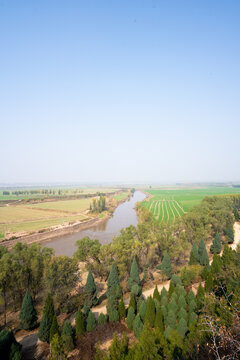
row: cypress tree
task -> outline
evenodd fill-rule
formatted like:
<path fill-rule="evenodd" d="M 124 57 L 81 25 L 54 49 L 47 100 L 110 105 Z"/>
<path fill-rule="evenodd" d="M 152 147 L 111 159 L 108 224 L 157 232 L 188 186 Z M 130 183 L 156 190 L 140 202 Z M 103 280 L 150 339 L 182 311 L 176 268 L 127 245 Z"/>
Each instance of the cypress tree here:
<path fill-rule="evenodd" d="M 170 299 L 173 293 L 174 293 L 175 289 L 174 283 L 173 283 L 171 279 L 169 288 L 168 292 L 168 296 Z"/>
<path fill-rule="evenodd" d="M 96 319 L 94 314 L 90 311 L 87 318 L 87 323 L 86 330 L 89 332 L 91 332 L 95 330 L 96 326 Z"/>
<path fill-rule="evenodd" d="M 192 300 L 191 301 L 189 305 L 189 313 L 195 312 L 197 309 L 197 305 L 194 299 Z"/>
<path fill-rule="evenodd" d="M 163 297 L 168 297 L 168 293 L 165 287 L 163 287 L 161 291 L 161 300 L 162 298 Z"/>
<path fill-rule="evenodd" d="M 195 243 L 194 242 L 191 250 L 190 255 L 189 265 L 194 265 L 198 263 L 199 262 L 199 258 L 198 249 Z"/>
<path fill-rule="evenodd" d="M 176 326 L 176 317 L 175 313 L 171 310 L 170 310 L 167 315 L 166 323 L 168 327 L 169 326 L 174 329 Z"/>
<path fill-rule="evenodd" d="M 163 316 L 160 305 L 158 305 L 156 311 L 156 315 L 154 324 L 154 328 L 160 330 L 162 332 L 164 331 L 163 318 Z"/>
<path fill-rule="evenodd" d="M 133 322 L 135 318 L 135 312 L 133 308 L 131 306 L 130 308 L 129 306 L 128 311 L 126 322 L 129 329 L 132 330 L 133 328 Z"/>
<path fill-rule="evenodd" d="M 36 326 L 37 322 L 37 314 L 33 304 L 33 300 L 31 296 L 29 291 L 27 290 L 23 300 L 19 316 L 20 322 L 20 327 L 25 330 L 30 330 L 34 328 Z"/>
<path fill-rule="evenodd" d="M 78 313 L 77 311 L 76 324 L 76 335 L 77 337 L 81 337 L 84 333 L 85 329 L 84 322 L 84 317 L 82 312 L 79 307 Z"/>
<path fill-rule="evenodd" d="M 187 305 L 186 302 L 185 297 L 182 295 L 181 294 L 178 301 L 178 305 L 179 309 L 184 308 L 185 310 Z"/>
<path fill-rule="evenodd" d="M 95 282 L 91 271 L 89 271 L 86 284 L 84 288 L 84 295 L 85 301 L 84 303 L 86 307 L 90 308 L 98 303 L 96 288 Z"/>
<path fill-rule="evenodd" d="M 210 271 L 209 273 L 206 280 L 205 285 L 205 291 L 207 292 L 211 292 L 213 288 L 213 279 L 212 274 Z"/>
<path fill-rule="evenodd" d="M 228 242 L 228 244 L 232 244 L 234 241 L 234 235 L 233 228 L 232 226 L 226 229 L 226 234 Z"/>
<path fill-rule="evenodd" d="M 52 323 L 50 330 L 50 334 L 49 336 L 50 344 L 55 334 L 59 335 L 60 337 L 60 333 L 59 326 L 58 324 L 56 315 L 54 315 Z"/>
<path fill-rule="evenodd" d="M 138 313 L 133 321 L 133 330 L 136 337 L 139 338 L 141 333 L 143 329 L 143 324 L 139 315 Z"/>
<path fill-rule="evenodd" d="M 119 315 L 120 319 L 125 319 L 126 315 L 126 311 L 124 301 L 123 302 L 123 297 L 122 297 L 120 302 L 119 305 Z"/>
<path fill-rule="evenodd" d="M 105 324 L 106 324 L 107 320 L 106 315 L 105 315 L 102 313 L 101 312 L 98 318 L 98 325 Z"/>
<path fill-rule="evenodd" d="M 225 268 L 226 267 L 233 262 L 234 262 L 234 257 L 232 248 L 230 248 L 226 243 L 224 246 L 223 252 L 221 258 L 222 264 Z"/>
<path fill-rule="evenodd" d="M 43 308 L 43 313 L 47 315 L 48 321 L 50 325 L 51 326 L 53 319 L 53 318 L 55 314 L 53 298 L 52 298 L 51 294 L 48 294 L 45 300 L 44 309 Z"/>
<path fill-rule="evenodd" d="M 186 320 L 183 318 L 181 318 L 177 326 L 177 330 L 178 332 L 182 337 L 183 339 L 188 329 Z"/>
<path fill-rule="evenodd" d="M 195 300 L 195 296 L 193 290 L 191 289 L 188 294 L 187 297 L 187 303 L 190 304 L 192 300 Z"/>
<path fill-rule="evenodd" d="M 182 294 L 183 297 L 186 297 L 186 292 L 183 286 L 177 285 L 176 288 L 176 293 L 178 296 L 179 298 Z"/>
<path fill-rule="evenodd" d="M 168 298 L 165 296 L 164 295 L 161 299 L 161 304 L 167 307 L 168 305 Z"/>
<path fill-rule="evenodd" d="M 183 308 L 182 307 L 178 313 L 178 319 L 180 320 L 182 317 L 187 323 L 188 317 L 187 311 Z"/>
<path fill-rule="evenodd" d="M 146 309 L 146 301 L 144 301 L 146 300 L 142 301 L 139 309 L 139 314 L 141 318 L 141 319 L 144 323 L 145 319 Z"/>
<path fill-rule="evenodd" d="M 134 294 L 131 292 L 130 295 L 129 307 L 132 307 L 136 313 L 136 311 L 137 307 Z"/>
<path fill-rule="evenodd" d="M 171 261 L 169 256 L 167 252 L 165 252 L 164 255 L 161 265 L 161 269 L 167 277 L 169 279 L 171 278 L 172 274 L 172 270 Z"/>
<path fill-rule="evenodd" d="M 118 270 L 116 265 L 114 264 L 113 264 L 110 271 L 107 281 L 107 288 L 108 286 L 107 293 L 107 297 L 112 296 L 119 298 L 122 296 L 122 293 L 118 276 Z"/>
<path fill-rule="evenodd" d="M 69 321 L 65 321 L 63 327 L 62 332 L 62 336 L 63 346 L 65 351 L 68 352 L 72 351 L 74 349 L 73 336 L 73 329 L 71 324 Z"/>
<path fill-rule="evenodd" d="M 62 339 L 58 333 L 56 333 L 51 340 L 51 342 L 50 347 L 51 345 L 50 352 L 50 359 L 53 360 L 62 360 L 66 359 L 65 353 L 64 352 L 64 348 Z M 53 320 L 54 322 L 54 319 Z"/>
<path fill-rule="evenodd" d="M 201 309 L 203 306 L 205 297 L 205 293 L 204 289 L 201 284 L 201 282 L 198 288 L 196 299 L 196 301 L 198 309 Z"/>
<path fill-rule="evenodd" d="M 164 322 L 166 325 L 167 313 L 168 315 L 167 308 L 164 304 L 163 306 L 162 304 L 161 309 L 163 316 Z"/>
<path fill-rule="evenodd" d="M 176 287 L 178 285 L 182 286 L 182 281 L 180 277 L 178 275 L 174 274 L 173 273 L 171 280 L 172 284 L 173 282 L 174 287 Z"/>
<path fill-rule="evenodd" d="M 153 295 L 153 299 L 156 299 L 159 303 L 161 299 L 158 289 L 156 284 Z"/>
<path fill-rule="evenodd" d="M 114 322 L 119 321 L 119 313 L 117 309 L 115 309 L 111 310 L 108 314 L 109 318 L 109 322 Z"/>
<path fill-rule="evenodd" d="M 164 337 L 167 339 L 170 334 L 171 330 L 171 327 L 169 326 L 167 326 L 166 330 L 164 332 Z"/>
<path fill-rule="evenodd" d="M 222 246 L 219 234 L 217 232 L 212 242 L 212 244 L 210 248 L 210 250 L 212 253 L 217 252 L 215 253 L 220 254 L 222 247 Z"/>
<path fill-rule="evenodd" d="M 209 259 L 208 254 L 206 248 L 207 247 L 204 247 L 202 255 L 200 258 L 200 265 L 205 266 L 209 266 Z"/>
<path fill-rule="evenodd" d="M 38 338 L 43 342 L 49 342 L 49 337 L 51 324 L 50 326 L 48 319 L 47 314 L 43 314 L 42 320 L 41 320 L 38 332 Z"/>
<path fill-rule="evenodd" d="M 201 238 L 199 243 L 198 250 L 198 258 L 200 262 L 201 257 L 203 254 L 203 252 L 205 247 L 205 243 L 203 239 Z"/>
<path fill-rule="evenodd" d="M 168 305 L 168 311 L 172 310 L 174 313 L 175 314 L 177 313 L 178 307 L 176 302 L 174 298 L 172 299 L 171 300 Z"/>
<path fill-rule="evenodd" d="M 220 271 L 222 267 L 222 260 L 220 256 L 216 254 L 213 255 L 213 260 L 211 266 L 212 274 L 218 274 Z"/>
<path fill-rule="evenodd" d="M 154 326 L 155 316 L 155 306 L 154 301 L 150 295 L 147 300 L 146 307 L 146 311 L 145 318 L 144 322 L 149 324 L 150 327 L 152 327 Z"/>
<path fill-rule="evenodd" d="M 62 331 L 62 335 L 68 335 L 72 337 L 73 337 L 73 329 L 71 324 L 70 321 L 66 320 L 64 323 Z"/>
<path fill-rule="evenodd" d="M 134 256 L 132 263 L 130 272 L 130 276 L 128 282 L 129 287 L 131 291 L 131 289 L 134 284 L 140 285 L 139 268 L 135 257 Z"/>
<path fill-rule="evenodd" d="M 189 312 L 189 322 L 188 320 L 189 326 L 193 323 L 193 322 L 197 320 L 197 314 L 195 312 L 191 312 L 190 314 Z"/>

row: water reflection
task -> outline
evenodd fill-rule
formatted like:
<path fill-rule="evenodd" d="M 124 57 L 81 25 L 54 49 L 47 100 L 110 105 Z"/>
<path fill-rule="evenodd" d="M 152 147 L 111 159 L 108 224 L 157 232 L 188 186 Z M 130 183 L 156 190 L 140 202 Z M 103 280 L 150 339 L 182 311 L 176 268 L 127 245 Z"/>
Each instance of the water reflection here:
<path fill-rule="evenodd" d="M 106 244 L 112 241 L 113 237 L 120 234 L 120 230 L 129 226 L 132 225 L 136 226 L 138 222 L 137 214 L 134 208 L 137 202 L 145 199 L 146 195 L 140 191 L 135 191 L 134 195 L 128 200 L 118 206 L 114 212 L 112 217 L 108 220 L 92 227 L 86 230 L 83 230 L 73 234 L 55 239 L 43 245 L 54 248 L 56 255 L 63 255 L 72 256 L 76 249 L 75 245 L 76 241 L 80 239 L 85 236 L 87 236 L 92 239 L 98 239 L 101 244 Z"/>

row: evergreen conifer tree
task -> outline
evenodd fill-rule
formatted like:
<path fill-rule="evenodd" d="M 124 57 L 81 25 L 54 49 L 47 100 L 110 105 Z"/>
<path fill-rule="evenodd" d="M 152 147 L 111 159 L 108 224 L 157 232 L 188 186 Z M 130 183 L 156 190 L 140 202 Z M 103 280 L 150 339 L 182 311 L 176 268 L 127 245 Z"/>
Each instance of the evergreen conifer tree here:
<path fill-rule="evenodd" d="M 124 301 L 123 302 L 123 297 L 122 297 L 120 302 L 119 305 L 119 315 L 120 319 L 125 319 L 126 315 L 126 311 Z"/>
<path fill-rule="evenodd" d="M 173 293 L 174 293 L 175 289 L 174 283 L 173 283 L 171 279 L 169 288 L 168 292 L 168 296 L 170 299 Z"/>
<path fill-rule="evenodd" d="M 167 307 L 168 307 L 168 298 L 166 296 L 162 296 L 164 297 L 161 297 L 161 304 Z"/>
<path fill-rule="evenodd" d="M 158 289 L 156 284 L 153 295 L 153 299 L 156 299 L 159 303 L 161 299 Z"/>
<path fill-rule="evenodd" d="M 172 310 L 174 313 L 175 314 L 177 313 L 178 307 L 178 306 L 174 298 L 172 298 L 168 305 L 168 311 Z"/>
<path fill-rule="evenodd" d="M 137 314 L 133 322 L 133 330 L 136 337 L 139 338 L 141 333 L 143 329 L 143 324 L 139 315 L 140 314 Z"/>
<path fill-rule="evenodd" d="M 192 300 L 195 300 L 195 296 L 193 290 L 192 289 L 188 292 L 187 297 L 187 303 L 190 304 Z"/>
<path fill-rule="evenodd" d="M 146 302 L 144 299 L 141 303 L 139 310 L 139 314 L 141 318 L 141 319 L 144 323 L 145 319 L 146 309 Z"/>
<path fill-rule="evenodd" d="M 179 312 L 178 313 L 178 319 L 180 320 L 182 318 L 187 321 L 188 319 L 188 315 L 186 310 L 184 309 L 186 308 L 181 308 Z"/>
<path fill-rule="evenodd" d="M 199 256 L 198 249 L 195 243 L 194 242 L 191 250 L 190 255 L 189 265 L 194 265 L 198 263 L 199 261 Z"/>
<path fill-rule="evenodd" d="M 129 288 L 131 291 L 131 289 L 134 284 L 139 285 L 140 285 L 139 268 L 135 257 L 134 256 L 132 263 L 130 272 L 130 276 L 128 282 Z"/>
<path fill-rule="evenodd" d="M 69 321 L 65 321 L 63 326 L 62 333 L 62 337 L 63 345 L 64 349 L 67 353 L 73 350 L 74 349 L 73 336 L 73 329 L 71 324 Z"/>
<path fill-rule="evenodd" d="M 147 300 L 146 307 L 146 312 L 145 316 L 144 323 L 148 323 L 150 327 L 152 327 L 154 326 L 155 316 L 155 306 L 153 298 L 150 295 Z"/>
<path fill-rule="evenodd" d="M 70 321 L 66 320 L 64 323 L 62 330 L 62 335 L 68 335 L 72 337 L 73 337 L 73 329 L 71 324 Z"/>
<path fill-rule="evenodd" d="M 129 307 L 132 307 L 136 313 L 136 311 L 137 307 L 134 294 L 131 292 L 130 295 Z"/>
<path fill-rule="evenodd" d="M 167 277 L 169 279 L 171 278 L 172 274 L 172 270 L 171 261 L 169 256 L 167 252 L 165 252 L 164 255 L 161 265 L 161 269 Z"/>
<path fill-rule="evenodd" d="M 203 306 L 205 297 L 205 293 L 204 289 L 201 284 L 201 282 L 198 288 L 196 299 L 196 301 L 198 309 L 201 309 Z"/>
<path fill-rule="evenodd" d="M 206 249 L 206 245 L 203 250 L 203 252 L 200 258 L 200 265 L 204 266 L 208 266 L 209 264 L 209 259 L 208 254 Z"/>
<path fill-rule="evenodd" d="M 167 298 L 168 297 L 168 293 L 165 287 L 163 287 L 161 291 L 161 300 L 162 298 L 162 297 L 166 297 Z"/>
<path fill-rule="evenodd" d="M 164 304 L 163 306 L 162 304 L 161 309 L 163 315 L 164 323 L 166 324 L 167 315 L 168 313 L 167 308 Z"/>
<path fill-rule="evenodd" d="M 43 342 L 49 342 L 50 327 L 51 327 L 48 320 L 47 314 L 43 314 L 38 331 L 38 338 Z"/>
<path fill-rule="evenodd" d="M 177 326 L 177 330 L 178 332 L 182 337 L 183 339 L 188 329 L 186 320 L 183 318 L 181 318 Z"/>
<path fill-rule="evenodd" d="M 107 281 L 107 297 L 112 296 L 119 298 L 122 296 L 122 293 L 118 276 L 118 270 L 116 265 L 114 264 L 113 264 L 110 271 Z"/>
<path fill-rule="evenodd" d="M 94 314 L 90 311 L 88 315 L 87 320 L 86 330 L 89 332 L 91 332 L 95 330 L 96 326 L 96 319 Z"/>
<path fill-rule="evenodd" d="M 189 312 L 189 318 L 188 322 L 189 326 L 195 321 L 197 320 L 197 314 L 195 312 L 191 312 L 190 314 Z"/>
<path fill-rule="evenodd" d="M 166 323 L 168 327 L 169 326 L 173 329 L 177 328 L 176 327 L 176 316 L 172 310 L 170 310 L 167 315 Z"/>
<path fill-rule="evenodd" d="M 198 250 L 198 258 L 200 262 L 200 259 L 203 253 L 205 247 L 205 243 L 203 239 L 204 238 L 201 238 L 199 243 Z"/>
<path fill-rule="evenodd" d="M 213 281 L 212 272 L 209 272 L 209 273 L 206 280 L 205 285 L 205 291 L 207 292 L 211 292 L 213 288 Z"/>
<path fill-rule="evenodd" d="M 173 273 L 171 280 L 172 284 L 173 282 L 174 287 L 176 287 L 178 285 L 182 286 L 182 281 L 180 277 L 178 275 L 174 274 Z"/>
<path fill-rule="evenodd" d="M 160 305 L 158 305 L 156 309 L 156 313 L 154 325 L 154 328 L 160 330 L 158 331 L 162 332 L 164 331 L 163 316 Z"/>
<path fill-rule="evenodd" d="M 215 275 L 213 274 L 218 274 L 220 271 L 222 267 L 222 260 L 220 256 L 216 254 L 213 255 L 213 260 L 211 266 L 212 274 Z"/>
<path fill-rule="evenodd" d="M 234 254 L 232 248 L 230 247 L 226 244 L 224 246 L 223 252 L 221 258 L 222 263 L 223 267 L 227 268 L 230 263 L 234 262 Z"/>
<path fill-rule="evenodd" d="M 60 333 L 59 326 L 58 324 L 56 315 L 54 315 L 52 323 L 50 330 L 49 340 L 51 344 L 51 342 L 55 334 L 59 335 L 60 337 Z"/>
<path fill-rule="evenodd" d="M 101 312 L 98 318 L 98 325 L 105 324 L 106 324 L 107 320 L 106 315 L 105 315 L 102 313 Z"/>
<path fill-rule="evenodd" d="M 184 308 L 185 310 L 187 306 L 185 298 L 183 295 L 180 295 L 178 302 L 178 307 L 179 309 Z"/>
<path fill-rule="evenodd" d="M 130 308 L 129 306 L 128 311 L 126 322 L 129 329 L 132 330 L 133 328 L 133 322 L 135 318 L 135 312 L 133 308 L 131 306 Z"/>
<path fill-rule="evenodd" d="M 217 232 L 213 240 L 212 244 L 210 248 L 210 250 L 212 253 L 217 252 L 215 253 L 220 254 L 222 247 L 222 245 L 220 237 L 218 233 Z"/>
<path fill-rule="evenodd" d="M 197 310 L 197 305 L 194 299 L 192 300 L 191 301 L 189 305 L 189 313 L 194 312 Z"/>
<path fill-rule="evenodd" d="M 45 300 L 44 308 L 43 313 L 47 315 L 48 321 L 50 325 L 51 326 L 55 313 L 53 299 L 51 295 L 52 294 L 48 294 Z"/>
<path fill-rule="evenodd" d="M 86 284 L 84 288 L 84 295 L 85 301 L 84 303 L 86 307 L 90 308 L 98 303 L 96 287 L 94 279 L 91 271 L 89 271 Z"/>
<path fill-rule="evenodd" d="M 20 320 L 20 327 L 25 330 L 30 330 L 34 328 L 36 326 L 37 322 L 37 314 L 33 304 L 33 300 L 31 296 L 29 291 L 27 290 L 23 300 L 19 316 Z"/>
<path fill-rule="evenodd" d="M 56 333 L 51 340 L 50 346 L 50 360 L 65 360 L 66 358 L 64 351 L 63 343 L 62 339 L 58 333 Z M 54 319 L 53 320 L 54 322 Z"/>
<path fill-rule="evenodd" d="M 119 321 L 119 313 L 117 309 L 114 309 L 108 312 L 109 322 L 114 322 Z"/>
<path fill-rule="evenodd" d="M 80 308 L 79 309 L 77 313 L 76 322 L 76 337 L 80 337 L 84 334 L 85 328 L 84 321 L 84 317 L 82 312 Z"/>

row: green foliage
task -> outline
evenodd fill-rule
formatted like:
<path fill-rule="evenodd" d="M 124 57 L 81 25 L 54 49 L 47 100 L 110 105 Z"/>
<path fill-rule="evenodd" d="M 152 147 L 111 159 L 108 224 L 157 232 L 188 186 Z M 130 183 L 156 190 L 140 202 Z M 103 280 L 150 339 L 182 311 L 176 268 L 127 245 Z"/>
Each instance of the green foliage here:
<path fill-rule="evenodd" d="M 164 255 L 161 265 L 161 269 L 167 277 L 169 279 L 171 278 L 172 274 L 172 270 L 171 261 L 169 256 L 167 252 L 165 252 Z"/>
<path fill-rule="evenodd" d="M 212 272 L 209 272 L 209 273 L 206 280 L 205 284 L 205 288 L 206 292 L 211 292 L 213 288 L 213 279 Z"/>
<path fill-rule="evenodd" d="M 107 318 L 105 314 L 101 313 L 100 314 L 98 318 L 98 325 L 106 324 L 107 320 Z"/>
<path fill-rule="evenodd" d="M 146 310 L 147 305 L 145 300 L 144 299 L 141 303 L 139 310 L 139 314 L 141 318 L 141 319 L 144 323 L 145 320 Z"/>
<path fill-rule="evenodd" d="M 62 335 L 68 335 L 72 337 L 73 339 L 73 329 L 71 324 L 70 321 L 66 320 L 64 323 L 62 330 Z"/>
<path fill-rule="evenodd" d="M 167 315 L 166 324 L 166 325 L 174 329 L 176 326 L 176 317 L 175 313 L 171 310 L 170 309 Z"/>
<path fill-rule="evenodd" d="M 188 316 L 187 312 L 185 308 L 180 308 L 180 309 L 177 315 L 178 315 L 178 319 L 180 320 L 182 318 L 186 320 L 186 321 L 188 320 Z"/>
<path fill-rule="evenodd" d="M 107 297 L 114 296 L 114 297 L 119 298 L 122 296 L 122 292 L 120 286 L 120 282 L 119 282 L 117 266 L 114 264 L 113 263 L 107 280 Z"/>
<path fill-rule="evenodd" d="M 185 310 L 187 306 L 185 298 L 183 295 L 184 294 L 181 294 L 178 300 L 178 307 L 179 309 L 184 308 Z"/>
<path fill-rule="evenodd" d="M 137 308 L 135 297 L 133 293 L 131 291 L 130 296 L 129 307 L 132 307 L 134 309 L 135 313 Z"/>
<path fill-rule="evenodd" d="M 27 291 L 25 295 L 23 300 L 22 305 L 19 316 L 20 322 L 20 326 L 22 329 L 29 330 L 33 329 L 36 326 L 37 322 L 37 314 L 33 304 L 33 300 L 31 296 L 29 291 Z"/>
<path fill-rule="evenodd" d="M 52 298 L 51 294 L 48 294 L 45 300 L 44 309 L 43 308 L 43 313 L 47 315 L 48 321 L 50 325 L 51 326 L 53 319 L 53 318 L 55 314 L 53 298 Z"/>
<path fill-rule="evenodd" d="M 169 285 L 168 295 L 170 299 L 175 290 L 175 287 L 172 281 L 170 281 L 170 287 Z"/>
<path fill-rule="evenodd" d="M 190 256 L 189 265 L 194 265 L 198 263 L 199 261 L 199 254 L 198 249 L 195 242 L 194 244 L 193 242 L 192 250 L 191 248 Z"/>
<path fill-rule="evenodd" d="M 91 332 L 95 330 L 96 326 L 96 319 L 94 314 L 90 311 L 87 318 L 87 323 L 86 330 L 89 332 Z"/>
<path fill-rule="evenodd" d="M 189 305 L 189 313 L 194 312 L 197 310 L 197 305 L 194 299 L 192 300 L 191 301 Z"/>
<path fill-rule="evenodd" d="M 0 354 L 1 360 L 23 360 L 21 354 L 20 355 L 21 345 L 17 343 L 15 338 L 13 332 L 5 329 L 1 331 L 0 332 Z"/>
<path fill-rule="evenodd" d="M 130 308 L 129 306 L 128 311 L 126 322 L 129 329 L 132 330 L 133 328 L 133 322 L 135 318 L 135 312 L 133 308 L 131 306 Z"/>
<path fill-rule="evenodd" d="M 168 297 L 167 296 L 163 296 L 162 298 L 161 296 L 161 304 L 167 307 L 168 305 Z"/>
<path fill-rule="evenodd" d="M 177 285 L 182 285 L 182 283 L 181 279 L 178 275 L 174 274 L 173 273 L 171 280 L 171 281 L 173 284 L 175 288 Z"/>
<path fill-rule="evenodd" d="M 97 240 L 93 240 L 88 237 L 83 237 L 83 238 L 77 241 L 76 244 L 78 247 L 77 251 L 74 254 L 74 256 L 78 261 L 90 263 L 91 260 L 98 261 L 99 261 L 99 254 L 101 245 L 99 241 Z"/>
<path fill-rule="evenodd" d="M 143 324 L 139 315 L 140 314 L 137 314 L 133 322 L 133 330 L 136 337 L 139 338 L 141 333 L 143 329 Z"/>
<path fill-rule="evenodd" d="M 196 299 L 196 301 L 198 309 L 201 309 L 203 307 L 205 298 L 205 293 L 204 289 L 201 284 L 201 282 L 198 288 Z"/>
<path fill-rule="evenodd" d="M 43 342 L 49 342 L 49 338 L 51 325 L 50 325 L 47 314 L 45 313 L 44 312 L 38 331 L 38 338 Z"/>
<path fill-rule="evenodd" d="M 60 337 L 58 333 L 56 333 L 51 340 L 50 346 L 51 344 L 50 353 L 50 360 L 64 360 L 68 358 L 65 356 L 63 342 L 62 338 Z"/>
<path fill-rule="evenodd" d="M 130 276 L 128 280 L 128 283 L 130 290 L 134 284 L 140 285 L 139 268 L 135 257 L 134 256 L 132 263 L 130 272 Z"/>
<path fill-rule="evenodd" d="M 189 326 L 196 321 L 198 317 L 196 313 L 194 312 L 190 312 L 189 314 L 189 318 L 188 322 Z"/>
<path fill-rule="evenodd" d="M 73 337 L 69 335 L 65 334 L 61 336 L 62 340 L 63 347 L 64 351 L 68 354 L 70 352 L 74 349 L 74 346 Z"/>
<path fill-rule="evenodd" d="M 203 251 L 202 256 L 200 258 L 200 265 L 204 266 L 208 266 L 209 264 L 209 259 L 208 254 L 206 248 L 206 246 Z"/>
<path fill-rule="evenodd" d="M 147 299 L 146 308 L 146 312 L 145 316 L 144 323 L 148 323 L 149 326 L 152 327 L 154 326 L 155 316 L 155 306 L 153 298 L 150 295 Z"/>
<path fill-rule="evenodd" d="M 120 319 L 125 319 L 126 315 L 126 311 L 125 306 L 123 299 L 123 297 L 122 297 L 119 304 L 119 315 Z"/>
<path fill-rule="evenodd" d="M 220 237 L 218 233 L 217 232 L 213 240 L 212 244 L 210 248 L 210 250 L 212 253 L 217 252 L 215 253 L 220 254 L 222 247 L 222 245 Z"/>
<path fill-rule="evenodd" d="M 190 289 L 187 295 L 187 303 L 190 304 L 192 300 L 195 300 L 195 296 L 193 291 L 194 290 Z"/>
<path fill-rule="evenodd" d="M 178 311 L 178 306 L 176 302 L 174 296 L 169 303 L 168 306 L 168 311 L 172 310 L 176 315 L 177 309 Z"/>
<path fill-rule="evenodd" d="M 218 274 L 220 271 L 222 267 L 222 261 L 220 256 L 216 254 L 214 254 L 213 259 L 211 266 L 212 274 L 215 275 L 213 274 Z"/>
<path fill-rule="evenodd" d="M 56 315 L 54 315 L 52 323 L 50 330 L 49 338 L 50 344 L 55 334 L 59 335 L 60 337 L 60 333 L 59 326 L 58 324 Z"/>
<path fill-rule="evenodd" d="M 128 339 L 126 335 L 127 334 L 124 334 L 122 339 L 119 339 L 116 334 L 114 334 L 112 343 L 109 349 L 109 353 L 107 359 L 108 360 L 124 360 L 128 352 Z M 101 360 L 104 358 L 101 356 L 100 360 L 101 358 Z"/>
<path fill-rule="evenodd" d="M 158 305 L 156 309 L 156 313 L 154 325 L 154 328 L 159 330 L 159 331 L 163 333 L 164 330 L 163 317 L 162 311 L 160 305 Z"/>
<path fill-rule="evenodd" d="M 97 296 L 97 292 L 95 282 L 91 271 L 89 271 L 86 284 L 84 288 L 84 300 L 85 298 L 84 304 L 89 308 L 96 305 L 98 302 Z"/>
<path fill-rule="evenodd" d="M 108 311 L 109 322 L 114 322 L 119 321 L 119 313 L 117 309 L 115 309 L 111 310 L 109 313 Z"/>
<path fill-rule="evenodd" d="M 177 326 L 177 330 L 178 332 L 182 337 L 183 339 L 188 329 L 187 325 L 187 321 L 183 318 L 181 318 Z"/>
<path fill-rule="evenodd" d="M 82 312 L 80 308 L 79 309 L 77 313 L 76 320 L 76 335 L 77 337 L 81 337 L 84 333 L 85 332 L 84 317 Z"/>
<path fill-rule="evenodd" d="M 158 289 L 156 284 L 153 295 L 153 299 L 156 299 L 159 303 L 161 299 Z"/>
<path fill-rule="evenodd" d="M 168 297 L 168 293 L 165 287 L 163 287 L 161 291 L 161 299 L 164 297 L 168 298 L 166 297 Z"/>
<path fill-rule="evenodd" d="M 231 225 L 230 227 L 223 229 L 228 242 L 228 244 L 232 244 L 234 241 L 234 233 L 233 228 Z M 239 214 L 238 212 L 238 216 L 239 218 Z M 238 219 L 237 221 L 239 221 Z"/>
<path fill-rule="evenodd" d="M 162 315 L 163 313 L 164 322 L 166 322 L 168 311 L 167 312 L 167 307 L 164 305 L 162 305 L 161 307 Z"/>

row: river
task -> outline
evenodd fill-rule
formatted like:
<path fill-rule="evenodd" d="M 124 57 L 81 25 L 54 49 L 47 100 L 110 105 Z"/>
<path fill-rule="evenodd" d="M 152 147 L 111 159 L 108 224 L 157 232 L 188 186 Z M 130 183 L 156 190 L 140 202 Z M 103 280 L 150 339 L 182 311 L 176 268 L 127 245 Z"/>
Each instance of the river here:
<path fill-rule="evenodd" d="M 140 191 L 135 191 L 132 197 L 128 200 L 118 206 L 115 210 L 111 218 L 102 223 L 98 225 L 93 226 L 86 230 L 83 230 L 70 235 L 57 238 L 46 243 L 42 246 L 47 246 L 54 249 L 56 255 L 61 255 L 72 256 L 76 249 L 75 242 L 85 236 L 87 236 L 92 239 L 98 239 L 101 244 L 106 244 L 112 241 L 113 237 L 119 235 L 121 229 L 132 225 L 136 226 L 138 222 L 137 213 L 136 215 L 135 206 L 138 201 L 142 201 L 147 197 L 144 193 Z"/>

